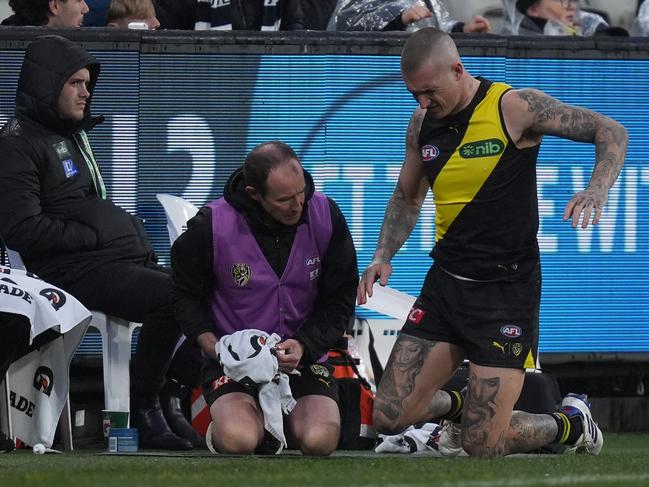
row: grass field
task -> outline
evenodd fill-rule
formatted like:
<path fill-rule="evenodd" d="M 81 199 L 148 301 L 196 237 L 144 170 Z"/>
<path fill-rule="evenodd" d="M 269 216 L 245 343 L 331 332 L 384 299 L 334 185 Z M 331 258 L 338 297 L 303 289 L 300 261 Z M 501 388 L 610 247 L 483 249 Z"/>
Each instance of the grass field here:
<path fill-rule="evenodd" d="M 358 455 L 342 452 L 328 459 L 313 459 L 292 455 L 273 457 L 143 456 L 120 456 L 102 455 L 95 451 L 81 450 L 61 455 L 35 455 L 26 450 L 0 456 L 0 487 L 44 485 L 51 487 L 98 486 L 126 487 L 131 486 L 234 487 L 253 486 L 268 487 L 367 486 L 503 487 L 516 486 L 649 486 L 649 436 L 637 434 L 605 435 L 605 445 L 601 456 L 543 455 L 486 460 L 463 458 L 445 459 L 406 455 L 400 456 Z"/>

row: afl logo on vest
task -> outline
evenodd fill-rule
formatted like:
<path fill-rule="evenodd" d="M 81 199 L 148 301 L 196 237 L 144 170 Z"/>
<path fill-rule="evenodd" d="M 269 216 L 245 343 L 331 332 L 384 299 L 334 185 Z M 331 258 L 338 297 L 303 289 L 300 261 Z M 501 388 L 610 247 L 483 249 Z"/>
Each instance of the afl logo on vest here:
<path fill-rule="evenodd" d="M 246 286 L 249 281 L 251 277 L 251 271 L 249 265 L 245 264 L 234 264 L 231 269 L 231 274 L 236 285 L 240 287 Z"/>
<path fill-rule="evenodd" d="M 426 145 L 421 148 L 422 161 L 427 162 L 432 161 L 438 157 L 440 153 L 439 149 L 433 145 Z"/>

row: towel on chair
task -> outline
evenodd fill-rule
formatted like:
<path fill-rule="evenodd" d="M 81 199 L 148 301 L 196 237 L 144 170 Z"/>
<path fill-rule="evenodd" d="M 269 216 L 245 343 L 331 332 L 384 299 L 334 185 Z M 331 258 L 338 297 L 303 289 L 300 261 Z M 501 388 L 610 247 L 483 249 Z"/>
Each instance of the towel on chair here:
<path fill-rule="evenodd" d="M 288 375 L 279 370 L 278 361 L 275 355 L 274 347 L 282 339 L 276 334 L 270 335 L 266 332 L 254 329 L 243 330 L 221 337 L 217 346 L 217 352 L 226 375 L 236 381 L 246 385 L 259 385 L 259 401 L 264 417 L 264 428 L 282 444 L 276 453 L 279 454 L 287 445 L 283 427 L 283 418 L 282 413 L 289 414 L 296 403 L 291 393 Z M 300 374 L 297 370 L 290 372 Z"/>
<path fill-rule="evenodd" d="M 53 329 L 63 335 L 19 359 L 10 366 L 8 375 L 9 397 L 13 435 L 30 445 L 41 443 L 48 447 L 52 446 L 56 427 L 68 395 L 69 383 L 69 365 L 91 319 L 91 313 L 71 295 L 23 270 L 0 267 L 0 311 L 27 316 L 31 325 L 30 344 L 34 337 L 49 329 Z"/>

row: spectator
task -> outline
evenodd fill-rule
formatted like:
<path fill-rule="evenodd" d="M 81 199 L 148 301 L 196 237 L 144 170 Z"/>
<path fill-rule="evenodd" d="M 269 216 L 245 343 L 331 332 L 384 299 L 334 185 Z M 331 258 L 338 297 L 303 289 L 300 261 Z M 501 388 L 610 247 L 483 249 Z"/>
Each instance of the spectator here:
<path fill-rule="evenodd" d="M 202 382 L 204 395 L 212 417 L 211 440 L 219 452 L 245 454 L 264 448 L 264 419 L 257 398 L 257 390 L 227 378 L 215 352 L 217 341 L 238 331 L 252 328 L 281 336 L 276 355 L 281 370 L 290 371 L 297 366 L 302 375 L 290 375 L 290 386 L 297 404 L 284 423 L 294 441 L 289 447 L 301 449 L 305 455 L 327 455 L 337 447 L 340 425 L 336 384 L 329 367 L 319 363 L 333 345 L 341 338 L 353 313 L 358 274 L 355 250 L 344 216 L 334 202 L 315 190 L 311 177 L 302 167 L 295 152 L 283 142 L 275 141 L 259 145 L 249 153 L 242 168 L 233 173 L 226 185 L 223 197 L 208 204 L 188 224 L 188 230 L 177 239 L 172 248 L 172 265 L 177 317 L 185 329 L 185 334 L 198 342 L 206 358 Z"/>
<path fill-rule="evenodd" d="M 447 9 L 441 0 L 338 0 L 338 4 L 329 23 L 328 30 L 343 31 L 380 31 L 403 30 L 416 30 L 423 27 L 435 27 L 446 32 L 483 33 L 491 31 L 491 26 L 487 19 L 481 16 L 475 16 L 467 24 L 452 19 Z"/>
<path fill-rule="evenodd" d="M 2 21 L 2 25 L 25 26 L 44 26 L 60 28 L 77 28 L 81 26 L 83 22 L 84 16 L 89 10 L 88 6 L 84 0 L 9 0 L 9 5 L 15 13 Z"/>
<path fill-rule="evenodd" d="M 142 447 L 170 449 L 189 449 L 199 438 L 181 438 L 170 430 L 161 408 L 158 395 L 181 330 L 174 317 L 170 295 L 171 287 L 167 269 L 158 266 L 141 221 L 112 203 L 106 196 L 106 190 L 86 133 L 104 118 L 91 116 L 90 107 L 100 66 L 93 56 L 61 36 L 42 36 L 27 47 L 16 90 L 15 117 L 6 123 L 0 134 L 0 233 L 8 247 L 20 252 L 28 269 L 72 294 L 87 307 L 143 324 L 139 337 L 132 377 L 132 418 L 138 429 Z"/>
<path fill-rule="evenodd" d="M 223 2 L 219 0 L 198 0 L 195 29 L 200 30 L 303 30 L 303 18 L 300 0 L 233 0 L 229 2 Z"/>
<path fill-rule="evenodd" d="M 129 10 L 148 11 L 145 18 L 149 18 L 149 22 L 144 22 L 148 25 L 159 23 L 158 29 L 194 30 L 196 20 L 197 0 L 147 0 L 143 3 L 139 0 L 122 2 L 119 3 L 119 11 Z M 86 16 L 84 20 L 84 26 L 106 26 L 109 9 L 111 5 L 111 0 L 86 0 L 90 8 L 90 12 Z M 144 3 L 153 5 L 155 21 L 149 15 L 148 8 Z M 134 19 L 137 23 L 131 27 L 144 28 L 141 19 Z M 115 12 L 115 17 L 119 18 L 128 17 L 119 12 Z M 143 14 L 139 13 L 135 16 L 142 18 Z"/>
<path fill-rule="evenodd" d="M 628 35 L 627 31 L 619 27 L 610 27 L 604 18 L 600 15 L 579 9 L 578 0 L 515 0 L 515 9 L 509 8 L 512 13 L 511 24 L 506 22 L 503 27 L 503 33 L 518 35 L 562 35 L 585 36 L 603 35 L 620 36 Z"/>
<path fill-rule="evenodd" d="M 161 25 L 156 16 L 155 10 L 151 0 L 112 0 L 108 9 L 107 16 L 107 25 L 110 27 L 115 27 L 124 29 L 129 28 L 133 28 L 149 30 L 155 30 Z"/>

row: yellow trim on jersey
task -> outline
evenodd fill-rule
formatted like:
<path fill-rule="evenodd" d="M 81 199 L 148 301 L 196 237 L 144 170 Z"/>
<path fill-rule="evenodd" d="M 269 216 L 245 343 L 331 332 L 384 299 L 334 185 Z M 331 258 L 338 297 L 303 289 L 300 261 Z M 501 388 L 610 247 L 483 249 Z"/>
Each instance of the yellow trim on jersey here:
<path fill-rule="evenodd" d="M 471 117 L 467 131 L 463 139 L 436 178 L 432 187 L 436 211 L 436 241 L 442 239 L 446 232 L 462 209 L 472 201 L 500 160 L 508 144 L 508 139 L 501 122 L 499 102 L 502 94 L 511 87 L 503 83 L 492 83 L 483 99 L 476 107 Z M 502 150 L 495 155 L 483 154 L 479 153 L 468 158 L 462 157 L 459 149 L 488 141 L 499 141 L 502 145 Z"/>

